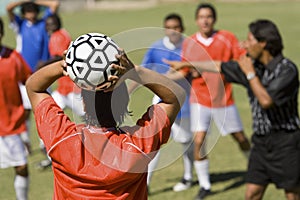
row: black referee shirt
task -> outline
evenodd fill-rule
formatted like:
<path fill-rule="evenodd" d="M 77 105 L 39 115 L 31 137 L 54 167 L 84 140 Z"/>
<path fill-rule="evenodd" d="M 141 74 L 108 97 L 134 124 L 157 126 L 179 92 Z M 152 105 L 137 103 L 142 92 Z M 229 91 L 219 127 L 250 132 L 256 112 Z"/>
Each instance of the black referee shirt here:
<path fill-rule="evenodd" d="M 257 98 L 256 98 L 251 89 L 248 80 L 240 68 L 237 62 L 233 61 L 221 63 L 221 71 L 225 76 L 226 81 L 241 84 L 247 88 L 250 103 L 252 112 L 253 130 L 255 134 L 264 135 L 276 132 L 291 132 L 299 129 L 300 123 L 298 112 L 298 105 L 297 103 L 299 82 L 298 77 L 298 71 L 296 65 L 286 58 L 281 55 L 277 55 L 266 67 L 259 63 L 254 63 L 256 73 L 259 78 L 274 102 L 273 106 L 267 109 L 263 109 L 260 105 Z"/>

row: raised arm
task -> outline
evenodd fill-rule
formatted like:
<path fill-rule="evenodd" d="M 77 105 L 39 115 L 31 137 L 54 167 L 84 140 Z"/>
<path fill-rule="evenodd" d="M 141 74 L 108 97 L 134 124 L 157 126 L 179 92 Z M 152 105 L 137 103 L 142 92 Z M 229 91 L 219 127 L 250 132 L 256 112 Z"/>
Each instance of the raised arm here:
<path fill-rule="evenodd" d="M 29 0 L 27 1 L 18 1 L 9 3 L 6 7 L 6 9 L 10 22 L 14 21 L 15 16 L 14 12 L 13 12 L 15 8 L 21 5 L 25 2 L 28 2 Z"/>
<path fill-rule="evenodd" d="M 140 66 L 133 65 L 128 59 L 125 54 L 124 56 L 119 56 L 120 61 L 122 66 L 127 66 L 131 65 L 131 67 L 127 67 L 127 71 L 123 77 L 130 79 L 148 88 L 158 96 L 159 96 L 162 101 L 159 104 L 165 111 L 169 118 L 172 124 L 173 123 L 185 99 L 185 93 L 183 89 L 177 84 L 173 81 L 163 75 L 151 70 L 145 68 Z"/>
<path fill-rule="evenodd" d="M 35 3 L 41 6 L 49 7 L 52 13 L 56 13 L 58 9 L 60 4 L 58 0 L 36 0 Z"/>
<path fill-rule="evenodd" d="M 199 72 L 220 72 L 221 70 L 221 62 L 219 61 L 206 61 L 192 62 L 188 62 L 174 61 L 164 60 L 164 62 L 170 65 L 173 69 L 178 70 L 186 67 L 190 68 L 194 68 L 195 69 Z"/>
<path fill-rule="evenodd" d="M 44 99 L 50 96 L 51 95 L 47 92 L 47 88 L 56 80 L 64 75 L 63 65 L 63 61 L 58 61 L 48 65 L 37 71 L 27 80 L 26 85 L 27 92 L 32 106 L 33 111 L 34 111 L 37 105 Z"/>

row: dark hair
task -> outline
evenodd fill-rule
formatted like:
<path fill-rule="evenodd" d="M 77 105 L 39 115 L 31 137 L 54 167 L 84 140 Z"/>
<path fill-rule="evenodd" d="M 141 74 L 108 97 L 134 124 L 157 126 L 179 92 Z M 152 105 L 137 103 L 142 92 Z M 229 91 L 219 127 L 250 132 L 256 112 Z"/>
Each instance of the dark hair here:
<path fill-rule="evenodd" d="M 4 26 L 2 18 L 0 16 L 0 36 L 4 36 Z"/>
<path fill-rule="evenodd" d="M 257 41 L 262 42 L 266 42 L 266 44 L 265 49 L 268 50 L 273 57 L 277 55 L 282 53 L 283 47 L 282 39 L 278 29 L 274 23 L 269 20 L 266 20 L 262 19 L 256 21 L 249 24 L 249 29 L 250 31 L 256 39 Z"/>
<path fill-rule="evenodd" d="M 27 12 L 34 12 L 39 13 L 40 9 L 38 5 L 36 3 L 32 2 L 25 2 L 21 4 L 21 12 L 23 15 Z"/>
<path fill-rule="evenodd" d="M 51 15 L 46 19 L 52 19 L 53 21 L 56 26 L 56 30 L 54 31 L 61 29 L 62 25 L 61 20 L 58 14 L 55 13 Z"/>
<path fill-rule="evenodd" d="M 183 21 L 180 15 L 175 13 L 170 13 L 172 14 L 168 14 L 164 19 L 164 23 L 169 20 L 172 20 L 173 19 L 178 21 L 180 25 L 180 27 L 182 30 L 183 32 L 184 30 L 184 28 Z"/>
<path fill-rule="evenodd" d="M 212 13 L 212 14 L 215 22 L 217 19 L 217 15 L 216 10 L 212 4 L 208 3 L 203 3 L 199 4 L 196 10 L 195 15 L 195 19 L 197 19 L 198 13 L 201 9 L 206 8 L 210 9 Z"/>
<path fill-rule="evenodd" d="M 125 82 L 120 85 L 111 92 L 95 91 L 82 90 L 81 94 L 82 94 L 83 101 L 85 108 L 85 119 L 87 124 L 90 125 L 102 127 L 112 127 L 119 126 L 124 120 L 126 116 L 129 112 L 128 111 L 129 96 Z"/>

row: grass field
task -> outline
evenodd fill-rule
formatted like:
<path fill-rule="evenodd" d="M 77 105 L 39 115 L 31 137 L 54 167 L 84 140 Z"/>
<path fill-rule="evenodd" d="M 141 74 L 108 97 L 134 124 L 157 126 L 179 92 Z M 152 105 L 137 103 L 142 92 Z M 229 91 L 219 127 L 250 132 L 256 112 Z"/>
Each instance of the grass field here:
<path fill-rule="evenodd" d="M 90 32 L 101 32 L 119 39 L 120 33 L 129 32 L 136 28 L 153 27 L 161 27 L 163 18 L 167 13 L 174 12 L 180 13 L 183 17 L 187 36 L 196 31 L 194 20 L 194 13 L 197 3 L 177 3 L 175 4 L 164 4 L 154 8 L 137 10 L 111 11 L 86 11 L 84 10 L 71 13 L 61 13 L 64 27 L 70 32 L 73 38 L 83 33 Z M 300 31 L 299 21 L 300 17 L 300 2 L 290 1 L 281 1 L 283 2 L 256 3 L 215 3 L 218 13 L 218 18 L 216 27 L 220 29 L 227 29 L 235 33 L 239 39 L 244 40 L 248 31 L 247 27 L 248 23 L 259 18 L 267 18 L 273 20 L 278 26 L 282 34 L 285 47 L 284 54 L 293 60 L 300 66 L 300 59 L 299 54 L 300 46 L 300 42 L 298 38 Z M 247 161 L 240 152 L 237 145 L 230 137 L 218 137 L 218 132 L 213 128 L 214 139 L 212 139 L 215 145 L 211 146 L 209 154 L 210 160 L 210 168 L 213 194 L 206 199 L 213 200 L 236 200 L 243 199 L 245 187 L 244 182 L 244 177 L 246 170 Z M 161 169 L 154 173 L 151 185 L 151 191 L 150 200 L 173 199 L 171 200 L 193 199 L 198 190 L 197 184 L 187 191 L 176 193 L 172 192 L 172 186 L 181 179 L 182 174 L 182 170 L 181 158 L 174 156 L 174 152 L 180 152 L 180 146 L 171 141 L 163 148 L 162 162 L 171 158 L 168 165 L 160 166 Z M 33 127 L 31 131 L 31 136 L 34 150 L 32 154 L 29 158 L 30 174 L 30 189 L 29 196 L 31 200 L 51 199 L 53 191 L 53 178 L 51 170 L 39 171 L 34 167 L 37 162 L 44 158 L 38 147 L 38 140 L 36 131 L 32 121 Z M 244 89 L 239 86 L 234 86 L 234 94 L 247 135 L 251 137 L 251 116 L 247 97 Z M 145 44 L 135 44 L 144 40 L 151 41 L 153 36 L 150 31 L 149 34 L 143 34 L 130 38 L 125 41 L 117 41 L 125 50 L 130 49 L 128 52 L 129 57 L 136 63 L 140 62 L 144 52 L 144 48 L 138 49 L 139 45 L 143 46 Z M 0 200 L 11 200 L 15 199 L 13 187 L 13 179 L 14 173 L 13 169 L 0 170 Z M 134 112 L 134 118 L 137 118 L 144 109 L 151 101 L 151 93 L 141 89 L 134 93 L 135 100 L 131 103 L 131 107 Z M 284 199 L 283 191 L 276 190 L 273 185 L 270 185 L 266 192 L 265 199 L 270 200 Z M 15 46 L 14 35 L 11 30 L 7 28 L 3 43 L 13 47 Z M 7 27 L 7 18 L 4 17 Z M 193 179 L 196 181 L 196 174 Z M 134 49 L 129 45 L 133 45 Z"/>

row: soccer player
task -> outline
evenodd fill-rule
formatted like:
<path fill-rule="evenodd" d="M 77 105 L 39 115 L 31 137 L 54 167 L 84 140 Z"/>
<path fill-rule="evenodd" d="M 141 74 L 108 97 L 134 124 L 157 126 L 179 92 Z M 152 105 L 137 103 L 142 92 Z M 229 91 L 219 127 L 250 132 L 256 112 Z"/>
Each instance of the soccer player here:
<path fill-rule="evenodd" d="M 52 167 L 54 175 L 54 199 L 113 199 L 140 200 L 147 199 L 147 166 L 158 150 L 169 138 L 171 126 L 175 119 L 185 98 L 185 92 L 179 85 L 162 75 L 150 70 L 132 64 L 125 54 L 117 55 L 122 66 L 112 65 L 122 76 L 118 82 L 117 76 L 110 76 L 110 80 L 118 83 L 105 90 L 91 91 L 81 90 L 85 111 L 86 124 L 75 125 L 55 102 L 46 90 L 54 81 L 63 76 L 65 64 L 62 65 L 60 61 L 49 65 L 42 68 L 32 75 L 26 83 L 26 86 L 35 116 L 38 132 L 43 141 L 52 160 Z M 136 125 L 131 127 L 127 126 L 123 127 L 119 126 L 128 112 L 129 95 L 124 80 L 128 78 L 142 84 L 160 97 L 161 102 L 149 107 L 144 115 L 137 121 Z"/>
<path fill-rule="evenodd" d="M 14 184 L 16 195 L 16 199 L 24 200 L 28 199 L 29 175 L 27 164 L 27 157 L 24 145 L 21 139 L 20 134 L 27 131 L 25 123 L 25 113 L 18 84 L 20 82 L 25 84 L 26 79 L 31 75 L 31 71 L 28 65 L 19 53 L 12 49 L 1 44 L 1 41 L 4 35 L 4 27 L 2 19 L 0 17 L 0 64 L 1 68 L 0 73 L 0 116 L 1 114 L 0 122 L 1 126 L 0 127 L 0 168 L 14 167 L 15 171 Z M 2 180 L 1 184 L 5 184 Z"/>
<path fill-rule="evenodd" d="M 185 89 L 187 95 L 186 100 L 182 107 L 180 112 L 175 121 L 172 127 L 172 138 L 177 142 L 181 143 L 183 148 L 183 158 L 184 172 L 183 176 L 182 181 L 176 184 L 172 189 L 177 192 L 188 189 L 192 184 L 193 155 L 193 142 L 192 144 L 193 135 L 190 129 L 190 113 L 189 106 L 190 80 L 186 79 L 183 79 L 186 73 L 175 75 L 173 73 L 169 73 L 170 67 L 163 62 L 163 59 L 174 60 L 181 61 L 181 53 L 182 43 L 184 39 L 182 34 L 184 31 L 184 27 L 181 16 L 175 13 L 171 13 L 164 18 L 163 25 L 165 29 L 165 37 L 155 42 L 149 49 L 146 53 L 142 62 L 142 66 L 155 71 L 159 73 L 164 74 L 168 77 L 175 80 L 177 83 Z M 151 162 L 150 161 L 149 167 L 147 183 L 149 188 L 153 172 L 157 166 L 159 159 L 159 152 Z M 154 96 L 153 103 L 158 103 L 160 99 L 156 96 Z"/>
<path fill-rule="evenodd" d="M 261 200 L 269 183 L 274 183 L 276 187 L 284 189 L 287 200 L 300 200 L 300 123 L 298 111 L 298 96 L 299 82 L 297 66 L 290 60 L 284 57 L 282 53 L 283 47 L 282 38 L 278 29 L 274 23 L 269 20 L 258 20 L 249 24 L 249 32 L 244 45 L 247 51 L 247 55 L 241 57 L 238 62 L 234 61 L 227 62 L 215 61 L 184 63 L 167 62 L 176 68 L 187 67 L 194 67 L 200 71 L 207 71 L 221 72 L 227 81 L 240 84 L 246 88 L 252 110 L 253 132 L 252 141 L 253 145 L 251 151 L 246 179 L 246 200 Z"/>
<path fill-rule="evenodd" d="M 48 35 L 45 28 L 45 19 L 50 15 L 56 12 L 59 5 L 59 1 L 55 0 L 39 0 L 34 2 L 28 1 L 22 1 L 12 2 L 8 4 L 6 8 L 10 22 L 10 26 L 16 34 L 16 41 L 17 45 L 16 49 L 23 57 L 30 67 L 32 72 L 35 72 L 40 61 L 46 61 L 49 59 L 48 42 Z M 19 84 L 21 92 L 23 103 L 25 109 L 27 121 L 27 126 L 30 131 L 30 123 L 29 119 L 30 115 L 31 107 L 26 91 L 25 86 L 21 84 Z M 31 150 L 31 145 L 30 143 L 29 130 L 27 134 L 22 134 L 22 139 L 27 148 L 30 153 Z M 39 18 L 40 10 L 42 6 L 46 8 L 41 19 Z M 16 14 L 15 8 L 20 7 L 21 15 Z"/>
<path fill-rule="evenodd" d="M 205 138 L 213 120 L 223 136 L 230 134 L 238 143 L 243 152 L 248 155 L 250 147 L 250 143 L 243 132 L 243 127 L 233 97 L 231 85 L 223 77 L 218 74 L 204 72 L 200 75 L 193 71 L 192 90 L 190 101 L 191 105 L 191 128 L 194 133 L 194 167 L 197 174 L 200 188 L 198 193 L 195 199 L 202 199 L 211 193 L 211 185 L 209 175 L 209 162 L 205 147 Z M 211 58 L 223 61 L 227 61 L 238 58 L 244 52 L 240 47 L 237 39 L 231 32 L 224 30 L 218 30 L 214 28 L 217 18 L 216 9 L 210 4 L 204 3 L 198 5 L 195 14 L 196 23 L 198 27 L 198 31 L 184 41 L 182 49 L 182 61 L 199 61 Z"/>

